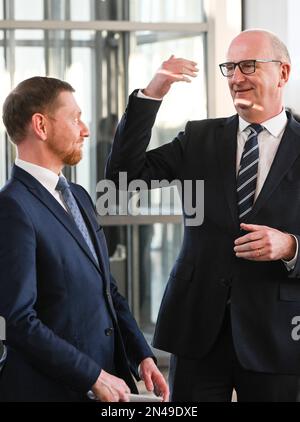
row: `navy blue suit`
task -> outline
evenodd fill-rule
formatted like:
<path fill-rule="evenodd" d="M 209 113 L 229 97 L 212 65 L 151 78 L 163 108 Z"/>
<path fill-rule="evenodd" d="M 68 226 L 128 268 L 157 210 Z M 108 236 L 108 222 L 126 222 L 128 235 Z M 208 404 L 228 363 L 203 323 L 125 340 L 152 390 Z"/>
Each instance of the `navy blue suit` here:
<path fill-rule="evenodd" d="M 238 115 L 227 118 L 188 122 L 184 132 L 180 132 L 173 141 L 155 149 L 146 152 L 160 102 L 141 99 L 134 94 L 130 98 L 126 111 L 118 127 L 107 165 L 107 177 L 117 182 L 119 173 L 127 171 L 128 180 L 141 179 L 150 184 L 151 180 L 192 180 L 204 180 L 204 220 L 201 226 L 185 226 L 182 248 L 170 276 L 164 295 L 158 317 L 153 343 L 155 347 L 169 352 L 184 359 L 201 360 L 208 356 L 215 345 L 223 323 L 229 296 L 231 300 L 230 311 L 234 346 L 239 362 L 245 370 L 261 373 L 300 375 L 300 342 L 293 338 L 293 318 L 300 315 L 300 252 L 297 259 L 294 270 L 289 272 L 282 261 L 257 262 L 236 258 L 234 251 L 234 240 L 241 236 L 237 208 L 236 183 L 236 151 L 238 123 Z M 267 226 L 296 235 L 300 245 L 300 125 L 288 114 L 288 123 L 269 174 L 250 214 L 247 223 Z M 187 371 L 182 376 L 187 379 Z"/>
<path fill-rule="evenodd" d="M 7 320 L 7 341 L 8 355 L 4 368 L 0 374 L 0 401 L 78 401 L 86 399 L 86 393 L 96 381 L 102 369 L 123 378 L 133 392 L 136 388 L 131 373 L 138 377 L 137 368 L 142 359 L 153 355 L 131 314 L 124 298 L 118 293 L 117 286 L 110 273 L 107 249 L 102 227 L 98 224 L 95 211 L 89 195 L 80 185 L 71 184 L 71 189 L 77 201 L 90 232 L 97 253 L 100 266 L 96 263 L 80 232 L 71 217 L 43 186 L 29 174 L 18 167 L 14 166 L 11 178 L 0 193 L 0 314 Z"/>

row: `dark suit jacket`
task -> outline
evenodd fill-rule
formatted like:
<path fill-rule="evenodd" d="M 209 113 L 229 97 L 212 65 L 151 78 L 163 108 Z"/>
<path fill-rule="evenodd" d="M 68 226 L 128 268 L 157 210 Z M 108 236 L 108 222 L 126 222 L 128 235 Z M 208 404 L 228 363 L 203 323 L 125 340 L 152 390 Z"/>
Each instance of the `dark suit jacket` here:
<path fill-rule="evenodd" d="M 155 101 L 139 99 L 133 94 L 118 129 L 107 165 L 107 178 L 117 181 L 119 171 L 128 171 L 128 180 L 143 179 L 148 183 L 152 180 L 204 180 L 204 223 L 197 227 L 185 227 L 182 248 L 170 276 L 162 301 L 153 342 L 154 346 L 186 358 L 201 358 L 209 352 L 216 339 L 221 326 L 227 301 L 231 290 L 231 315 L 234 345 L 240 362 L 245 368 L 259 372 L 300 374 L 300 342 L 292 339 L 293 317 L 300 315 L 300 254 L 293 271 L 289 272 L 282 261 L 266 262 L 255 262 L 236 258 L 233 250 L 235 239 L 240 236 L 236 196 L 236 154 L 238 115 L 227 118 L 188 122 L 185 129 L 172 142 L 145 153 L 149 142 L 152 128 L 160 103 Z M 296 235 L 300 242 L 300 125 L 289 115 L 289 121 L 268 177 L 248 219 L 248 223 L 265 225 Z"/>
<path fill-rule="evenodd" d="M 11 178 L 0 193 L 0 315 L 6 318 L 8 355 L 4 368 L 0 374 L 0 401 L 63 401 L 84 400 L 87 392 L 96 381 L 102 368 L 108 372 L 112 371 L 126 381 L 132 390 L 137 391 L 130 371 L 137 375 L 137 367 L 143 358 L 153 355 L 135 322 L 124 299 L 118 292 L 116 284 L 110 273 L 107 249 L 102 227 L 98 223 L 92 202 L 85 190 L 78 185 L 71 184 L 71 189 L 80 207 L 94 242 L 100 265 L 96 263 L 80 232 L 71 217 L 42 185 L 28 173 L 14 166 Z"/>

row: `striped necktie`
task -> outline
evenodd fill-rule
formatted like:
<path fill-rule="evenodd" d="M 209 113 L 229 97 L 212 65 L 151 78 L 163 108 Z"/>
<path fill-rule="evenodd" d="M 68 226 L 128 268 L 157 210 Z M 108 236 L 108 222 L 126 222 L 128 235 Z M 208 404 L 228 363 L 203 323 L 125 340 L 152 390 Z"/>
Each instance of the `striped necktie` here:
<path fill-rule="evenodd" d="M 263 127 L 258 124 L 253 124 L 248 127 L 251 131 L 245 144 L 240 164 L 240 166 L 237 178 L 237 190 L 238 210 L 238 214 L 240 222 L 244 222 L 253 207 L 256 189 L 258 168 L 259 157 L 258 134 L 263 131 Z"/>
<path fill-rule="evenodd" d="M 60 176 L 57 185 L 55 189 L 60 192 L 62 198 L 70 215 L 72 216 L 77 226 L 89 248 L 94 258 L 99 266 L 99 263 L 96 252 L 86 225 L 76 201 L 72 193 L 67 180 L 62 176 Z"/>

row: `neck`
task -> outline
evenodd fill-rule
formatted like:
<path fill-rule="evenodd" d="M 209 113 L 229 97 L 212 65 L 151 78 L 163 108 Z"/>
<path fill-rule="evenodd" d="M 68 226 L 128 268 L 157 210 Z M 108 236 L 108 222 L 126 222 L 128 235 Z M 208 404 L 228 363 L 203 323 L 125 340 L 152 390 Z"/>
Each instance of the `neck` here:
<path fill-rule="evenodd" d="M 63 164 L 58 159 L 53 157 L 49 157 L 48 154 L 44 154 L 40 151 L 37 152 L 33 150 L 31 151 L 27 148 L 23 148 L 20 144 L 17 148 L 17 154 L 18 158 L 24 161 L 34 164 L 52 171 L 53 172 L 58 175 L 60 174 L 63 168 Z"/>
<path fill-rule="evenodd" d="M 242 108 L 237 108 L 237 113 L 246 121 L 250 123 L 256 123 L 260 124 L 278 115 L 282 112 L 283 107 L 281 105 L 281 108 L 276 110 L 272 113 L 262 113 L 261 111 L 253 109 L 249 110 L 241 109 Z"/>

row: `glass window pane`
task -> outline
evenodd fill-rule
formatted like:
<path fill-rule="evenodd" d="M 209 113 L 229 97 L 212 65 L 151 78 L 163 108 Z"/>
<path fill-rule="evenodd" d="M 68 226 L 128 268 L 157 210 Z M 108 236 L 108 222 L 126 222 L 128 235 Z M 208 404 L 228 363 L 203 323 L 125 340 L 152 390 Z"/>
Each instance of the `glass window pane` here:
<path fill-rule="evenodd" d="M 0 0 L 0 19 L 3 20 L 3 0 Z"/>
<path fill-rule="evenodd" d="M 44 1 L 42 0 L 15 0 L 14 7 L 15 7 L 14 11 L 15 15 L 14 14 L 15 19 L 20 20 L 43 20 L 44 16 Z"/>
<path fill-rule="evenodd" d="M 292 0 L 287 3 L 288 29 L 285 41 L 288 47 L 292 62 L 292 69 L 290 78 L 289 82 L 286 86 L 285 91 L 285 96 L 286 106 L 290 107 L 294 114 L 300 115 L 300 102 L 299 98 L 300 82 L 300 57 L 299 32 L 299 22 L 297 18 L 300 12 L 300 2 L 296 0 Z M 275 21 L 270 29 L 271 30 L 277 31 L 276 25 Z"/>
<path fill-rule="evenodd" d="M 130 0 L 130 19 L 134 21 L 151 22 L 204 22 L 203 0 Z"/>
<path fill-rule="evenodd" d="M 6 69 L 5 65 L 4 54 L 4 48 L 0 46 L 0 72 L 1 76 L 0 81 L 0 109 L 2 110 L 4 100 L 9 93 L 11 87 L 11 83 L 10 76 Z M 0 188 L 3 186 L 6 180 L 6 147 L 5 130 L 4 125 L 2 119 L 0 119 Z M 3 35 L 1 30 L 0 34 Z"/>
<path fill-rule="evenodd" d="M 191 83 L 175 83 L 163 102 L 157 117 L 151 140 L 151 148 L 158 146 L 167 140 L 171 140 L 184 126 L 188 120 L 207 118 L 207 112 L 206 87 L 205 68 L 204 39 L 202 35 L 196 36 L 192 36 L 181 34 L 165 34 L 138 32 L 135 36 L 133 43 L 135 46 L 130 56 L 129 81 L 129 90 L 130 92 L 137 88 L 143 88 L 147 85 L 162 62 L 168 58 L 172 54 L 176 54 L 176 57 L 182 57 L 196 61 L 198 63 L 199 71 L 197 78 L 193 79 Z M 184 103 L 184 107 L 180 106 Z"/>
<path fill-rule="evenodd" d="M 70 0 L 70 19 L 73 21 L 87 21 L 91 20 L 91 1 L 87 0 L 83 2 L 82 0 Z"/>
<path fill-rule="evenodd" d="M 72 40 L 83 41 L 89 41 L 94 39 L 95 35 L 95 31 L 81 30 L 73 30 L 75 31 L 71 31 L 71 38 Z"/>
<path fill-rule="evenodd" d="M 45 71 L 44 50 L 42 47 L 16 47 L 15 52 L 15 65 L 14 86 L 20 82 L 25 79 L 38 75 L 45 75 Z"/>
<path fill-rule="evenodd" d="M 21 40 L 24 42 L 26 41 L 31 42 L 31 40 L 43 40 L 44 38 L 44 31 L 40 30 L 15 30 L 15 39 L 17 40 Z"/>
<path fill-rule="evenodd" d="M 90 48 L 78 48 L 74 47 L 71 54 L 72 62 L 66 73 L 66 80 L 73 86 L 76 91 L 74 95 L 82 111 L 82 119 L 91 131 L 92 121 L 92 72 L 92 56 Z M 95 198 L 95 190 L 96 182 L 95 177 L 92 177 L 92 172 L 95 170 L 91 163 L 91 151 L 95 149 L 95 140 L 92 132 L 90 137 L 85 139 L 83 150 L 83 158 L 76 167 L 76 181 L 87 189 Z"/>
<path fill-rule="evenodd" d="M 160 304 L 171 269 L 175 261 L 180 249 L 182 241 L 182 224 L 157 224 L 151 225 L 139 226 L 139 248 L 140 252 L 139 257 L 139 288 L 140 304 L 139 308 L 140 312 L 140 323 L 144 331 L 150 333 L 153 331 L 153 327 L 156 322 Z"/>

